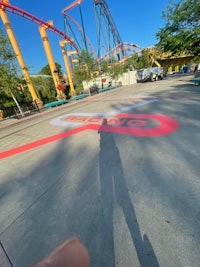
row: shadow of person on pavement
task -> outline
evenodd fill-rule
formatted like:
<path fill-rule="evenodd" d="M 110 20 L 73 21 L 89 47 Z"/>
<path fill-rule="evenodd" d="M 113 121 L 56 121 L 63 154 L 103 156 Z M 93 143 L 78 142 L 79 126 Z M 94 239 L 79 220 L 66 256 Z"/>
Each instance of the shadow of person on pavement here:
<path fill-rule="evenodd" d="M 126 183 L 119 151 L 116 145 L 112 132 L 106 132 L 107 126 L 108 128 L 107 119 L 104 119 L 102 124 L 99 129 L 100 141 L 99 164 L 99 168 L 101 191 L 102 206 L 101 237 L 102 259 L 101 259 L 103 266 L 115 266 L 114 234 L 113 223 L 113 205 L 114 193 L 118 204 L 122 208 L 127 225 L 129 229 L 139 262 L 141 267 L 160 267 L 152 246 L 146 234 L 142 236 L 137 219 L 134 208 Z"/>

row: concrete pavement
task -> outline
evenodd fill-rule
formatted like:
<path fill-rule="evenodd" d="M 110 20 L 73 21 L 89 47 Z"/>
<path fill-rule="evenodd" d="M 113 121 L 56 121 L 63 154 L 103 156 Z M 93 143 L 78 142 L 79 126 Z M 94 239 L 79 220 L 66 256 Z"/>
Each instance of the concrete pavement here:
<path fill-rule="evenodd" d="M 1 171 L 0 186 L 0 240 L 13 266 L 26 267 L 31 266 L 44 257 L 56 246 L 73 236 L 77 236 L 87 246 L 90 256 L 91 266 L 162 267 L 198 267 L 200 260 L 200 174 L 200 140 L 199 136 L 200 126 L 200 87 L 189 83 L 190 76 L 177 76 L 172 79 L 120 88 L 81 100 L 9 127 L 1 129 L 0 142 L 2 157 L 0 164 Z"/>

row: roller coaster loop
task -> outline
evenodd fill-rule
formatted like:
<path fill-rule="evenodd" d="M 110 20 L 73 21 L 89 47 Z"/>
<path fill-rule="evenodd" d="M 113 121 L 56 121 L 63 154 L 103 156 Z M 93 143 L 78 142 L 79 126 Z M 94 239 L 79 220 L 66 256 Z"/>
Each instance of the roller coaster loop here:
<path fill-rule="evenodd" d="M 78 53 L 78 49 L 72 38 L 71 38 L 61 31 L 48 23 L 43 21 L 40 19 L 25 11 L 17 7 L 4 2 L 0 1 L 0 8 L 12 13 L 16 15 L 20 16 L 33 22 L 41 26 L 44 26 L 51 31 L 55 33 L 65 40 L 67 40 L 74 48 Z"/>

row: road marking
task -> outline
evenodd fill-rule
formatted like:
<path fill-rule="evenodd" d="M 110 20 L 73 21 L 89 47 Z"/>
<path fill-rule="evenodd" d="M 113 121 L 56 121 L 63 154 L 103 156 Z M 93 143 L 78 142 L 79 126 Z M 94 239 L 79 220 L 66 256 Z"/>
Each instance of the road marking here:
<path fill-rule="evenodd" d="M 138 107 L 153 103 L 154 102 L 158 101 L 158 99 L 154 99 L 150 100 L 146 100 L 142 102 L 138 103 L 125 107 L 122 108 L 117 110 L 104 113 L 73 113 L 73 115 L 78 116 L 87 116 L 105 118 L 116 115 L 125 111 L 126 111 L 137 108 Z M 51 121 L 50 123 L 55 125 L 62 126 L 66 127 L 66 126 L 70 127 L 74 127 L 80 125 L 81 125 L 81 123 L 73 122 L 70 123 L 65 121 L 62 121 L 63 118 L 66 118 L 67 114 L 60 116 L 52 120 Z"/>
<path fill-rule="evenodd" d="M 141 106 L 155 102 L 158 99 L 154 99 L 141 102 L 130 106 L 124 107 L 118 110 L 105 113 L 76 113 L 63 115 L 56 118 L 51 121 L 52 124 L 71 127 L 73 128 L 61 133 L 44 138 L 38 140 L 0 153 L 0 159 L 2 159 L 27 151 L 58 140 L 68 137 L 86 130 L 93 130 L 103 132 L 110 132 L 114 133 L 131 135 L 142 136 L 160 136 L 172 133 L 178 129 L 179 125 L 177 121 L 173 119 L 166 116 L 155 114 L 119 114 L 123 111 L 126 111 Z M 149 121 L 156 121 L 158 125 L 148 128 L 144 128 Z"/>
<path fill-rule="evenodd" d="M 153 114 L 119 114 L 115 116 L 107 118 L 100 117 L 96 116 L 96 117 L 91 116 L 91 113 L 87 114 L 88 113 L 82 113 L 84 114 L 79 113 L 79 116 L 72 114 L 68 114 L 63 117 L 67 126 L 80 126 L 86 125 L 88 130 L 94 130 L 104 132 L 110 132 L 119 134 L 141 136 L 160 136 L 170 134 L 178 129 L 179 125 L 177 121 L 169 117 L 163 115 Z M 151 126 L 146 127 L 149 123 Z"/>
<path fill-rule="evenodd" d="M 5 151 L 1 152 L 0 155 L 0 159 L 1 159 L 18 154 L 22 152 L 30 150 L 36 148 L 54 141 L 56 141 L 67 137 L 83 131 L 87 129 L 87 125 L 84 126 L 76 128 L 54 135 L 41 139 L 38 140 L 21 146 Z"/>

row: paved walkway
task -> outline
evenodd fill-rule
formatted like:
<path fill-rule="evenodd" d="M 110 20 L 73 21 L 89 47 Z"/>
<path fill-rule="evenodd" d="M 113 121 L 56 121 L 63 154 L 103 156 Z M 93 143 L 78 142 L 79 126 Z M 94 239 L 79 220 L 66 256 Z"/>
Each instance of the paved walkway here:
<path fill-rule="evenodd" d="M 20 122 L 12 126 L 1 128 L 0 133 L 1 160 L 0 195 L 0 240 L 12 264 L 18 267 L 29 267 L 47 255 L 52 249 L 72 236 L 77 236 L 87 246 L 90 256 L 91 266 L 162 267 L 198 267 L 200 260 L 200 198 L 199 162 L 200 154 L 200 136 L 200 87 L 189 82 L 190 77 L 181 76 L 157 82 L 141 84 L 120 88 L 75 102 Z"/>

